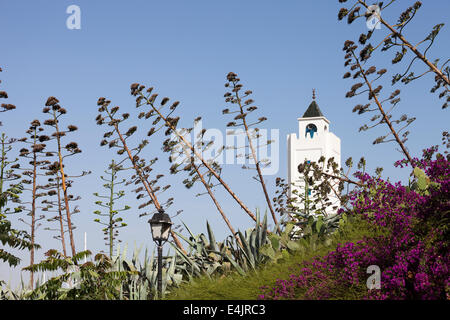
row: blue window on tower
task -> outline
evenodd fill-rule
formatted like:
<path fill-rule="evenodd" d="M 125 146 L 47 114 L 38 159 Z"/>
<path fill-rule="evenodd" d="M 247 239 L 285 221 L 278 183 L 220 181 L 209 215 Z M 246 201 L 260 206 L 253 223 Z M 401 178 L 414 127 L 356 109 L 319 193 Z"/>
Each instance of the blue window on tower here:
<path fill-rule="evenodd" d="M 315 132 L 316 134 L 317 130 L 317 126 L 311 123 L 306 126 L 306 129 L 305 136 L 306 138 L 309 132 L 311 138 L 313 138 Z"/>

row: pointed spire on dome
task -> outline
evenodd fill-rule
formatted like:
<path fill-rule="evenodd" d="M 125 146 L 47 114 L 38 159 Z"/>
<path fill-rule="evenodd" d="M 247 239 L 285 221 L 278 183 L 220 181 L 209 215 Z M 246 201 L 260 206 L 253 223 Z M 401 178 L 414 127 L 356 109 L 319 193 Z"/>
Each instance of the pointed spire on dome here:
<path fill-rule="evenodd" d="M 313 94 L 312 96 L 313 100 L 309 106 L 306 111 L 303 115 L 302 118 L 315 117 L 322 117 L 324 116 L 321 111 L 318 105 L 315 100 L 316 96 L 315 91 L 315 89 L 313 89 Z"/>

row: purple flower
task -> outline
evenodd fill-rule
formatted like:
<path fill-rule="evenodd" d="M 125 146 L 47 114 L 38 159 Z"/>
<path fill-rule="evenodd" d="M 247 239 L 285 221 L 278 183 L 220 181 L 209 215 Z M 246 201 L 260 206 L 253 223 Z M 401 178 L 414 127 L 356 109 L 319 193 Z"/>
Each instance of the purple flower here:
<path fill-rule="evenodd" d="M 322 299 L 339 298 L 337 288 L 364 287 L 368 276 L 366 272 L 368 265 L 378 265 L 381 270 L 381 290 L 367 290 L 366 299 L 448 299 L 450 290 L 450 252 L 448 242 L 448 215 L 450 211 L 450 157 L 437 154 L 438 148 L 434 146 L 424 150 L 422 159 L 413 158 L 414 166 L 422 169 L 431 181 L 426 192 L 415 191 L 398 183 L 394 184 L 358 171 L 355 175 L 365 187 L 354 190 L 349 197 L 352 209 L 348 214 L 358 215 L 385 231 L 382 236 L 363 239 L 354 243 L 339 244 L 336 249 L 323 257 L 318 257 L 311 261 L 302 262 L 298 271 L 289 276 L 289 280 L 277 279 L 275 285 L 261 287 L 262 293 L 257 299 L 294 299 L 301 291 L 303 299 Z M 404 168 L 410 165 L 405 159 L 395 162 L 396 167 Z"/>

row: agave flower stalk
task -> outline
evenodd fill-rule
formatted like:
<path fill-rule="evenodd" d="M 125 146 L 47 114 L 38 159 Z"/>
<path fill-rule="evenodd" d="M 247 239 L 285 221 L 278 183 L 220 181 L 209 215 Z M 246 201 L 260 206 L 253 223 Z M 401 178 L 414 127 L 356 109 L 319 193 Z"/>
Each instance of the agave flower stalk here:
<path fill-rule="evenodd" d="M 153 88 L 149 88 L 146 96 L 143 92 L 145 86 L 135 83 L 131 85 L 131 93 L 133 96 L 137 96 L 136 101 L 136 106 L 139 107 L 143 105 L 149 105 L 151 109 L 149 114 L 156 116 L 155 122 L 162 120 L 167 128 L 166 135 L 173 133 L 178 141 L 178 142 L 187 147 L 192 153 L 194 157 L 200 161 L 225 189 L 239 205 L 255 222 L 257 217 L 253 213 L 232 190 L 219 174 L 187 139 L 179 133 L 176 127 L 180 117 L 175 118 L 171 118 L 170 114 L 175 110 L 179 103 L 178 101 L 174 102 L 170 108 L 171 111 L 166 116 L 162 114 L 161 109 L 167 102 L 170 98 L 163 98 L 161 101 L 161 107 L 157 108 L 155 105 L 155 100 L 158 94 L 151 94 Z"/>
<path fill-rule="evenodd" d="M 63 213 L 65 209 L 64 203 L 62 199 L 62 186 L 61 179 L 59 176 L 59 166 L 57 161 L 45 168 L 48 170 L 47 175 L 56 170 L 53 177 L 48 179 L 49 183 L 43 187 L 50 189 L 47 194 L 49 196 L 57 196 L 56 200 L 43 199 L 42 204 L 48 205 L 42 209 L 45 211 L 52 212 L 57 214 L 46 220 L 50 222 L 58 221 L 58 227 L 45 227 L 46 230 L 58 232 L 52 237 L 59 241 L 60 240 L 64 255 L 66 253 L 66 237 L 69 231 L 63 226 L 68 225 L 67 219 Z M 80 175 L 76 176 L 66 176 L 66 180 L 67 188 L 70 189 L 74 182 L 71 178 L 77 178 L 87 174 L 90 172 L 84 172 Z M 75 196 L 69 193 L 68 198 L 68 203 L 76 202 L 82 198 L 79 196 Z M 80 212 L 79 206 L 75 204 L 76 205 L 71 205 L 71 217 Z M 73 226 L 74 231 L 77 226 Z"/>
<path fill-rule="evenodd" d="M 427 54 L 429 50 L 434 44 L 439 33 L 443 27 L 445 23 L 439 23 L 433 27 L 430 33 L 422 40 L 414 43 L 406 37 L 404 31 L 407 26 L 412 24 L 412 21 L 417 14 L 422 5 L 421 1 L 416 1 L 413 5 L 407 8 L 400 14 L 396 24 L 389 23 L 385 18 L 384 10 L 396 1 L 393 0 L 386 4 L 380 3 L 375 7 L 364 0 L 356 0 L 350 8 L 341 8 L 338 15 L 338 19 L 341 20 L 346 17 L 349 24 L 353 23 L 356 19 L 361 18 L 371 19 L 377 23 L 380 27 L 384 26 L 377 34 L 387 30 L 388 34 L 383 37 L 380 43 L 373 45 L 370 43 L 366 44 L 371 38 L 374 33 L 373 29 L 360 35 L 359 40 L 360 44 L 367 45 L 362 52 L 366 61 L 377 49 L 381 48 L 381 51 L 387 51 L 394 47 L 399 49 L 392 60 L 392 64 L 398 64 L 407 56 L 408 51 L 414 56 L 410 60 L 404 72 L 393 75 L 392 83 L 394 84 L 399 81 L 405 84 L 420 78 L 429 73 L 433 73 L 435 84 L 431 90 L 432 93 L 441 88 L 444 90 L 439 94 L 439 98 L 447 97 L 441 109 L 446 109 L 450 100 L 449 91 L 449 80 L 450 68 L 448 64 L 450 59 L 443 60 L 444 62 L 440 64 L 440 59 L 430 59 Z M 428 68 L 417 76 L 412 70 L 417 61 L 421 61 Z M 360 13 L 361 8 L 365 9 L 365 13 Z M 423 49 L 420 49 L 421 46 L 427 46 Z"/>
<path fill-rule="evenodd" d="M 21 177 L 15 174 L 14 173 L 14 169 L 7 169 L 19 159 L 15 159 L 14 161 L 9 161 L 6 154 L 12 150 L 12 145 L 17 139 L 10 139 L 2 132 L 0 140 L 1 147 L 0 180 L 0 197 L 7 196 L 9 195 L 3 195 L 4 183 L 9 181 L 16 180 Z M 16 109 L 16 105 L 5 103 L 1 104 L 0 112 L 5 112 L 10 111 Z M 7 99 L 8 95 L 6 91 L 0 90 L 0 99 Z M 3 200 L 0 206 L 0 215 L 2 214 L 4 206 L 4 202 Z M 0 66 L 0 72 L 3 72 L 2 68 Z M 0 121 L 0 127 L 2 124 Z"/>
<path fill-rule="evenodd" d="M 198 166 L 192 160 L 192 166 L 204 186 L 217 209 L 218 210 L 229 229 L 231 233 L 236 239 L 237 242 L 242 246 L 243 246 L 241 241 L 224 212 L 211 189 L 211 188 L 210 184 L 206 181 L 204 176 L 203 175 L 200 171 Z"/>
<path fill-rule="evenodd" d="M 59 166 L 57 162 L 48 166 L 46 175 L 51 176 L 48 180 L 48 184 L 43 187 L 48 190 L 47 195 L 50 196 L 57 196 L 57 200 L 45 199 L 41 202 L 47 206 L 42 210 L 50 212 L 58 214 L 57 215 L 47 220 L 50 222 L 54 221 L 58 221 L 59 225 L 58 229 L 47 227 L 46 230 L 54 231 L 58 231 L 59 235 L 53 237 L 61 243 L 63 255 L 67 257 L 65 234 L 67 231 L 64 227 L 65 222 L 63 215 L 64 208 L 63 208 L 61 196 L 61 191 L 62 187 L 61 180 L 59 176 Z"/>
<path fill-rule="evenodd" d="M 4 103 L 3 102 L 0 106 L 0 113 L 3 112 L 5 112 L 16 109 L 16 106 L 12 104 Z M 8 97 L 8 95 L 6 91 L 0 90 L 0 99 L 7 99 Z M 0 66 L 0 72 L 3 72 L 2 68 Z M 0 82 L 1 84 L 1 79 Z M 1 121 L 0 124 L 1 126 Z"/>
<path fill-rule="evenodd" d="M 3 247 L 7 246 L 21 250 L 26 249 L 31 249 L 30 236 L 26 231 L 13 229 L 9 220 L 7 220 L 5 214 L 8 210 L 7 203 L 9 199 L 15 202 L 19 200 L 18 194 L 22 192 L 20 184 L 13 184 L 6 186 L 5 182 L 19 179 L 21 176 L 14 173 L 14 169 L 12 163 L 17 161 L 16 159 L 12 162 L 8 160 L 7 154 L 11 149 L 11 144 L 15 142 L 15 139 L 9 139 L 8 141 L 6 136 L 2 133 L 1 140 L 2 151 L 1 156 L 0 198 L 0 237 Z M 16 266 L 20 262 L 20 258 L 7 251 L 4 247 L 0 251 L 0 260 L 6 262 L 11 266 Z M 16 109 L 15 105 L 5 103 L 0 104 L 0 113 Z M 0 99 L 7 99 L 8 95 L 6 91 L 0 89 Z M 0 66 L 0 72 L 4 71 Z M 34 247 L 38 247 L 36 244 Z"/>
<path fill-rule="evenodd" d="M 48 97 L 43 113 L 50 113 L 50 119 L 45 120 L 44 124 L 53 127 L 55 131 L 52 135 L 56 141 L 57 149 L 54 153 L 58 158 L 58 163 L 59 175 L 60 175 L 64 201 L 64 207 L 66 212 L 67 228 L 69 235 L 71 251 L 73 256 L 76 254 L 73 232 L 74 226 L 72 222 L 71 216 L 74 212 L 70 212 L 67 176 L 64 170 L 64 158 L 77 154 L 81 152 L 76 142 L 71 142 L 63 147 L 62 142 L 62 137 L 67 135 L 66 133 L 75 131 L 79 128 L 73 125 L 69 125 L 66 130 L 61 130 L 59 123 L 59 118 L 68 112 L 59 105 L 59 100 L 54 97 Z M 88 174 L 91 172 L 83 172 L 82 175 Z M 64 149 L 68 152 L 63 155 L 63 150 Z"/>
<path fill-rule="evenodd" d="M 418 50 L 418 46 L 423 43 L 427 41 L 431 42 L 430 47 L 439 32 L 442 26 L 439 25 L 435 26 L 433 31 L 430 36 L 425 39 L 414 45 L 407 40 L 405 36 L 402 32 L 404 27 L 411 21 L 414 16 L 416 12 L 421 6 L 420 2 L 416 2 L 413 6 L 409 8 L 405 11 L 406 15 L 403 15 L 398 24 L 392 25 L 385 20 L 381 15 L 378 18 L 380 23 L 389 29 L 390 33 L 387 37 L 394 39 L 398 39 L 403 43 L 402 47 L 405 47 L 409 50 L 419 59 L 429 67 L 432 72 L 433 72 L 441 79 L 445 82 L 447 86 L 450 85 L 449 76 L 444 74 L 442 70 L 445 64 L 440 69 L 424 55 L 427 53 L 423 53 Z M 369 9 L 369 5 L 364 1 L 358 0 L 358 3 L 365 7 L 367 9 Z M 429 50 L 427 48 L 425 52 Z"/>
<path fill-rule="evenodd" d="M 363 83 L 356 83 L 347 94 L 346 97 L 352 97 L 368 91 L 369 101 L 373 100 L 376 105 L 378 110 L 381 115 L 381 120 L 376 123 L 373 127 L 385 122 L 388 127 L 395 140 L 408 160 L 413 165 L 412 159 L 404 143 L 407 139 L 408 131 L 404 133 L 402 140 L 400 138 L 396 129 L 395 129 L 391 120 L 391 116 L 385 111 L 379 98 L 379 94 L 382 88 L 381 85 L 375 88 L 373 86 L 373 82 L 379 79 L 386 71 L 386 69 L 382 69 L 377 72 L 377 77 L 373 80 L 368 79 L 368 75 L 375 73 L 376 69 L 375 67 L 371 67 L 366 70 L 363 67 L 359 58 L 355 53 L 355 49 L 357 48 L 352 41 L 346 41 L 344 48 L 348 56 L 349 53 L 351 58 L 347 60 L 351 65 L 352 70 L 357 70 L 355 74 L 357 78 L 362 78 L 367 89 L 356 93 L 359 88 L 363 86 Z M 397 124 L 401 122 L 406 122 L 406 125 L 398 130 L 399 132 L 411 124 L 416 118 L 409 118 L 404 114 L 400 119 L 395 121 Z M 361 114 L 365 112 L 373 111 L 373 109 L 369 109 L 370 103 L 368 105 L 364 106 L 357 105 L 353 110 Z M 399 94 L 399 90 L 397 90 L 387 99 L 385 101 L 390 100 L 394 108 L 399 100 L 395 97 Z M 389 134 L 379 138 L 374 141 L 374 144 L 385 142 L 388 142 L 384 139 L 389 136 Z M 370 128 L 366 125 L 361 128 L 361 130 L 366 130 Z M 380 117 L 374 117 L 373 120 L 377 121 Z"/>
<path fill-rule="evenodd" d="M 108 202 L 104 203 L 100 200 L 95 202 L 95 204 L 107 209 L 108 213 L 103 213 L 99 210 L 94 211 L 95 215 L 108 217 L 108 222 L 102 222 L 97 217 L 94 221 L 106 226 L 102 229 L 106 237 L 107 242 L 106 243 L 109 248 L 109 255 L 112 259 L 114 249 L 114 245 L 118 235 L 118 229 L 126 226 L 121 217 L 115 217 L 122 211 L 128 210 L 132 207 L 126 205 L 121 209 L 116 209 L 114 205 L 116 201 L 126 196 L 123 190 L 116 191 L 117 186 L 126 182 L 126 178 L 120 181 L 117 181 L 118 173 L 124 169 L 113 160 L 109 166 L 110 171 L 106 170 L 105 173 L 109 175 L 109 179 L 102 177 L 104 176 L 99 177 L 105 182 L 104 187 L 110 190 L 108 195 L 99 195 L 98 193 L 94 193 L 95 197 L 108 199 Z M 120 242 L 122 241 L 118 240 L 116 241 Z"/>
<path fill-rule="evenodd" d="M 21 176 L 15 172 L 17 165 L 18 157 L 13 160 L 9 160 L 7 154 L 12 150 L 12 146 L 17 140 L 12 138 L 8 138 L 3 132 L 0 138 L 1 151 L 0 168 L 0 195 L 4 195 L 4 187 L 5 183 L 10 183 L 13 181 L 17 181 Z M 13 201 L 19 197 L 16 194 L 9 192 L 3 196 L 12 197 Z M 12 183 L 11 187 L 18 190 L 18 192 L 20 188 L 18 183 Z M 8 211 L 7 207 L 4 212 L 4 207 L 0 205 L 0 215 Z"/>
<path fill-rule="evenodd" d="M 150 198 L 150 202 L 143 205 L 142 207 L 151 204 L 158 210 L 162 209 L 163 205 L 158 200 L 156 192 L 160 187 L 153 188 L 152 186 L 162 175 L 158 175 L 157 179 L 151 182 L 148 181 L 148 176 L 147 172 L 151 171 L 150 165 L 147 166 L 144 159 L 141 159 L 138 155 L 149 142 L 145 140 L 136 148 L 130 148 L 126 140 L 137 131 L 137 127 L 131 127 L 124 135 L 119 127 L 120 123 L 129 117 L 128 113 L 123 114 L 121 119 L 115 118 L 115 115 L 120 108 L 117 106 L 110 109 L 108 105 L 112 102 L 102 97 L 98 100 L 97 105 L 101 107 L 97 110 L 101 113 L 96 117 L 97 124 L 102 125 L 105 121 L 105 117 L 102 116 L 102 113 L 106 113 L 106 118 L 109 120 L 108 125 L 113 127 L 113 131 L 105 133 L 104 138 L 109 137 L 116 133 L 117 137 L 109 142 L 109 147 L 119 147 L 118 155 L 119 154 L 127 153 L 126 154 L 132 165 L 137 177 L 132 177 L 132 180 L 136 183 L 140 182 Z M 171 229 L 171 235 L 177 246 L 184 252 L 185 251 L 181 243 L 175 233 Z M 108 144 L 105 138 L 101 143 L 102 146 Z M 131 153 L 136 150 L 136 155 Z M 169 199 L 168 204 L 171 204 L 171 199 Z M 153 163 L 158 159 L 155 159 L 151 162 Z"/>
<path fill-rule="evenodd" d="M 254 101 L 247 98 L 252 94 L 252 90 L 247 90 L 241 98 L 239 93 L 243 87 L 239 79 L 235 73 L 231 72 L 227 76 L 228 81 L 225 86 L 230 87 L 231 85 L 232 92 L 227 92 L 225 95 L 225 101 L 238 106 L 237 111 L 231 112 L 227 109 L 223 110 L 223 114 L 237 113 L 237 116 L 233 119 L 236 120 L 226 125 L 232 127 L 243 126 L 248 143 L 248 147 L 251 153 L 246 157 L 253 160 L 255 164 L 255 168 L 257 172 L 257 176 L 256 180 L 260 183 L 263 193 L 274 223 L 277 227 L 278 234 L 281 234 L 277 219 L 272 204 L 261 169 L 262 162 L 257 155 L 257 148 L 264 146 L 262 145 L 258 145 L 258 141 L 256 140 L 257 145 L 254 144 L 255 140 L 259 138 L 258 129 L 254 129 L 252 134 L 249 128 L 265 121 L 268 118 L 260 117 L 255 123 L 249 123 L 247 120 L 247 116 L 258 108 L 255 106 L 250 106 Z M 272 142 L 268 140 L 266 146 Z M 242 99 L 247 99 L 246 101 Z"/>
<path fill-rule="evenodd" d="M 32 180 L 24 179 L 21 181 L 23 185 L 31 185 L 30 190 L 28 187 L 23 189 L 31 192 L 31 201 L 22 202 L 21 210 L 28 212 L 31 218 L 30 224 L 21 218 L 19 220 L 30 226 L 31 241 L 32 247 L 30 251 L 30 265 L 34 265 L 35 254 L 35 250 L 34 246 L 36 241 L 36 234 L 37 230 L 41 225 L 40 221 L 46 217 L 42 214 L 37 216 L 37 210 L 42 208 L 38 206 L 37 201 L 40 197 L 46 196 L 46 192 L 40 193 L 38 191 L 41 187 L 38 183 L 38 176 L 44 176 L 37 171 L 48 164 L 49 160 L 40 160 L 45 154 L 44 150 L 46 145 L 39 142 L 40 132 L 44 130 L 38 120 L 33 120 L 27 132 L 31 141 L 29 141 L 25 138 L 20 139 L 21 142 L 29 144 L 31 148 L 31 151 L 26 148 L 22 148 L 20 151 L 20 156 L 28 160 L 31 165 L 31 168 L 23 167 L 21 169 L 19 163 L 16 168 L 23 170 L 23 176 L 29 176 Z M 34 284 L 34 275 L 31 271 L 30 280 L 30 287 L 33 288 Z M 31 206 L 28 209 L 26 206 L 27 204 Z"/>
<path fill-rule="evenodd" d="M 201 170 L 204 166 L 195 162 L 195 158 L 191 154 L 187 154 L 186 151 L 177 144 L 170 143 L 170 141 L 166 141 L 163 147 L 163 151 L 172 153 L 169 158 L 170 162 L 188 156 L 187 161 L 182 161 L 182 163 L 174 162 L 170 168 L 170 173 L 175 174 L 184 171 L 189 172 L 190 179 L 185 179 L 183 182 L 186 188 L 190 189 L 199 179 L 205 188 L 207 193 L 213 202 L 219 213 L 229 229 L 231 233 L 239 243 L 240 240 L 225 213 L 219 203 L 212 190 L 216 186 L 211 183 L 212 174 L 208 171 L 202 174 Z M 212 141 L 204 141 L 204 136 L 205 130 L 203 130 L 197 135 L 198 141 L 195 148 L 202 149 L 202 153 L 206 151 L 212 145 Z M 214 159 L 210 159 L 211 164 L 215 169 L 217 171 L 221 171 L 220 165 Z M 201 117 L 197 117 L 193 123 L 198 123 L 201 119 Z M 223 148 L 217 153 L 215 158 L 219 157 L 223 150 Z M 188 164 L 180 170 L 179 168 L 183 162 Z M 193 128 L 183 129 L 186 132 L 192 132 Z M 202 195 L 201 193 L 196 196 Z"/>

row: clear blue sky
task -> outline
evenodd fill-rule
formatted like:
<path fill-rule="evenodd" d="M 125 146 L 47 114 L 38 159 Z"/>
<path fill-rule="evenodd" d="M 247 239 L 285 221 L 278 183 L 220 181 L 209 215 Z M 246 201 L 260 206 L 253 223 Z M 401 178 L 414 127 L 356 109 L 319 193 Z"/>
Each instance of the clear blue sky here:
<path fill-rule="evenodd" d="M 96 198 L 91 193 L 103 191 L 99 178 L 114 154 L 98 146 L 104 130 L 95 125 L 97 97 L 105 96 L 125 110 L 134 106 L 129 90 L 130 83 L 138 82 L 155 87 L 160 94 L 181 101 L 179 113 L 187 126 L 196 115 L 203 116 L 203 127 L 224 129 L 228 119 L 222 115 L 225 75 L 231 71 L 237 73 L 247 88 L 253 90 L 260 115 L 269 118 L 263 127 L 280 129 L 280 170 L 277 176 L 286 177 L 286 135 L 297 130 L 297 118 L 302 115 L 311 101 L 311 88 L 317 89 L 317 101 L 322 111 L 331 122 L 331 130 L 342 139 L 342 162 L 351 155 L 355 160 L 364 155 L 371 169 L 381 165 L 392 180 L 406 180 L 409 172 L 393 170 L 392 163 L 402 157 L 394 144 L 372 145 L 373 140 L 385 132 L 384 128 L 358 134 L 358 129 L 367 118 L 351 113 L 354 105 L 364 100 L 346 99 L 345 94 L 353 82 L 341 79 L 345 71 L 342 47 L 346 39 L 356 40 L 359 33 L 368 31 L 362 19 L 350 26 L 336 19 L 340 5 L 337 0 L 305 1 L 269 1 L 263 0 L 193 1 L 85 1 L 80 0 L 16 1 L 0 0 L 0 59 L 2 87 L 9 95 L 8 103 L 16 104 L 17 110 L 2 114 L 0 130 L 12 137 L 22 137 L 32 119 L 43 119 L 41 110 L 48 96 L 56 96 L 68 111 L 67 123 L 78 125 L 79 131 L 69 139 L 77 141 L 83 153 L 66 164 L 70 175 L 88 169 L 94 173 L 74 184 L 73 192 L 83 197 L 79 204 L 81 212 L 74 217 L 77 250 L 83 250 L 83 233 L 88 232 L 88 249 L 94 252 L 106 250 L 99 224 L 93 223 Z M 440 109 L 442 102 L 429 92 L 433 82 L 431 75 L 404 88 L 398 84 L 402 91 L 398 114 L 406 113 L 418 119 L 412 126 L 408 147 L 413 155 L 419 155 L 423 148 L 440 142 L 441 132 L 448 129 L 448 112 Z M 227 234 L 227 229 L 208 197 L 194 198 L 201 188 L 186 191 L 181 183 L 184 177 L 167 175 L 165 180 L 173 186 L 167 196 L 175 196 L 174 210 L 183 209 L 184 213 L 175 219 L 175 223 L 185 222 L 197 233 L 204 232 L 207 219 L 221 241 Z M 416 41 L 423 39 L 435 24 L 449 21 L 450 1 L 426 1 L 412 25 L 406 29 L 406 35 Z M 266 209 L 260 189 L 249 173 L 236 166 L 226 166 L 224 176 L 249 207 Z M 126 202 L 134 208 L 123 215 L 129 226 L 121 231 L 120 239 L 131 247 L 135 244 L 153 247 L 146 217 L 139 219 L 133 194 L 129 192 Z M 223 191 L 218 191 L 219 199 L 235 228 L 244 230 L 253 224 Z M 429 57 L 447 59 L 450 47 L 448 26 L 441 33 Z M 71 3 L 81 7 L 81 30 L 66 29 L 66 9 Z M 47 249 L 61 247 L 47 232 L 41 229 L 37 237 L 42 247 L 37 256 L 38 262 Z M 159 140 L 156 146 L 147 148 L 145 154 L 149 157 L 160 156 L 159 170 L 167 173 L 167 155 L 161 155 Z M 0 263 L 0 279 L 17 281 L 20 270 Z M 402 1 L 391 8 L 388 20 L 396 20 L 399 11 L 415 1 Z M 380 55 L 383 65 L 392 73 L 398 70 L 386 64 L 394 53 Z M 275 176 L 268 176 L 267 181 L 273 193 Z M 23 252 L 18 254 L 28 263 L 29 253 Z M 383 86 L 391 91 L 390 84 L 387 80 Z M 15 221 L 16 228 L 26 227 Z"/>

